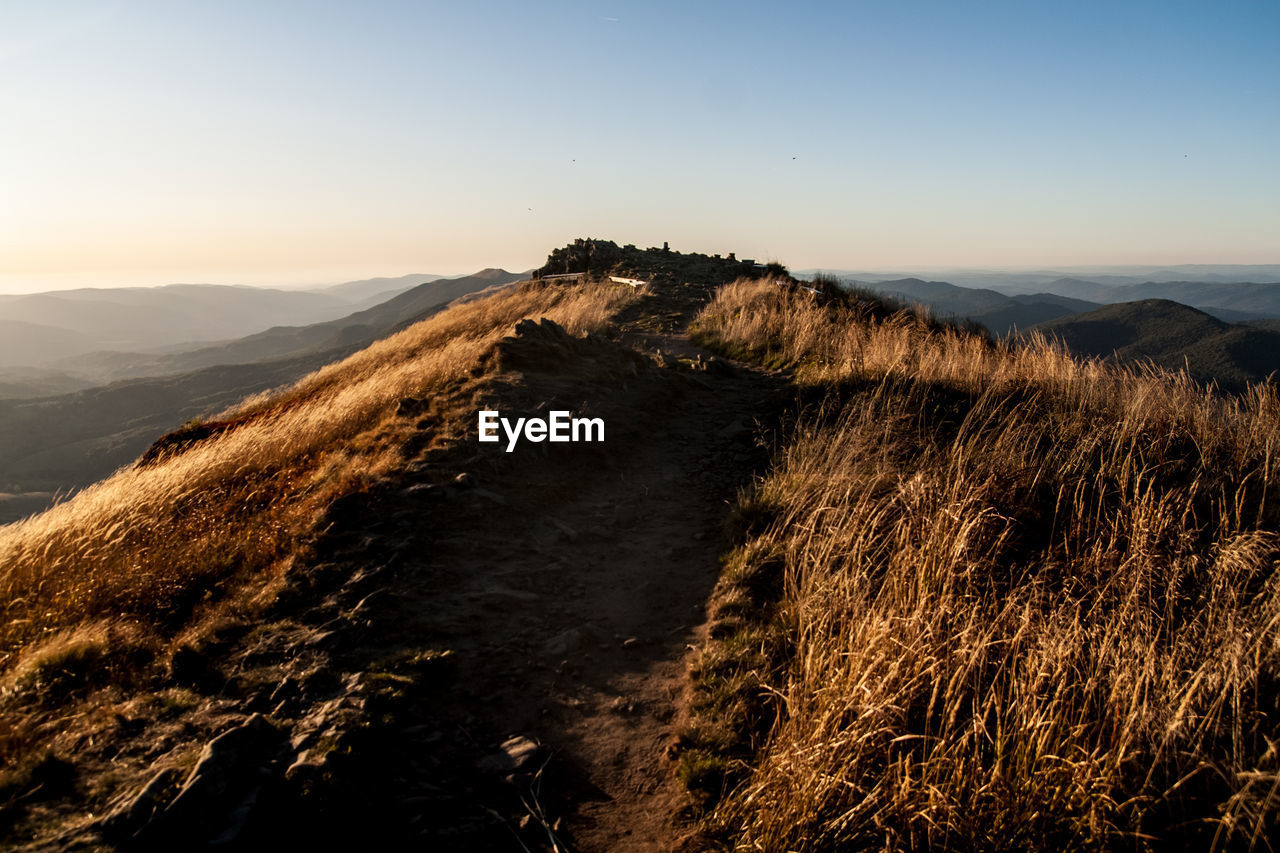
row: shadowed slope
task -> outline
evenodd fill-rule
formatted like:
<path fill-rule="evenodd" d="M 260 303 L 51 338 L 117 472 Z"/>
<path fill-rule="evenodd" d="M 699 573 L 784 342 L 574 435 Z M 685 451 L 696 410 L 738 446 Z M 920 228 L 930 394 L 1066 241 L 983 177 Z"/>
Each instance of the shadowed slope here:
<path fill-rule="evenodd" d="M 1168 369 L 1186 368 L 1194 379 L 1206 383 L 1215 381 L 1226 390 L 1240 392 L 1250 383 L 1261 381 L 1280 368 L 1280 334 L 1268 328 L 1226 323 L 1194 308 L 1166 300 L 1146 300 L 1107 306 L 1090 312 L 1041 324 L 1032 330 L 1062 341 L 1071 351 L 1084 356 L 1114 357 L 1123 362 L 1149 361 Z"/>

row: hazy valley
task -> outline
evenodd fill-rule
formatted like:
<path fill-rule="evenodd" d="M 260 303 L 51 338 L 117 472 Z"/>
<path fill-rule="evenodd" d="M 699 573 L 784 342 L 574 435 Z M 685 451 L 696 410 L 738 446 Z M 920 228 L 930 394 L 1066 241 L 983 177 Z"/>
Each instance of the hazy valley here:
<path fill-rule="evenodd" d="M 189 419 L 212 415 L 252 394 L 284 385 L 401 327 L 421 319 L 455 299 L 518 279 L 520 275 L 487 269 L 474 275 L 451 279 L 427 275 L 346 283 L 319 294 L 325 314 L 374 302 L 342 317 L 300 325 L 277 325 L 230 341 L 166 346 L 163 352 L 98 351 L 79 355 L 47 345 L 41 352 L 59 368 L 9 367 L 0 370 L 21 393 L 0 393 L 0 523 L 13 520 L 47 504 L 52 497 L 84 486 L 131 462 L 160 435 Z M 212 330 L 249 329 L 285 315 L 260 312 L 265 297 L 255 288 L 178 287 L 185 314 L 176 326 Z M 133 341 L 157 345 L 172 338 L 175 329 L 162 318 L 175 316 L 173 288 L 98 291 L 93 305 L 114 304 L 146 307 L 132 320 Z M 93 312 L 79 313 L 85 291 L 70 295 L 42 294 L 19 303 L 42 305 L 47 320 L 56 319 L 49 302 L 76 303 L 76 311 L 57 315 L 69 326 L 74 318 L 84 334 L 105 337 L 114 320 L 95 325 Z M 314 312 L 317 294 L 267 291 L 266 301 L 298 302 Z M 71 393 L 45 395 L 38 392 L 71 384 Z M 205 306 L 216 301 L 220 311 L 210 316 Z M 342 300 L 324 294 L 341 293 Z"/>

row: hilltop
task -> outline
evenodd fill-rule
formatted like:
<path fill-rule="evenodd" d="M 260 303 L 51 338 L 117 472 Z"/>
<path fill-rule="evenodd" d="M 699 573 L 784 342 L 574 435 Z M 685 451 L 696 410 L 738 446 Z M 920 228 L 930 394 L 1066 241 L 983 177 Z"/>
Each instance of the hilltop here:
<path fill-rule="evenodd" d="M 129 467 L 36 518 L 0 528 L 6 617 L 0 636 L 0 799 L 6 843 L 36 849 L 301 849 L 579 850 L 1108 849 L 1141 838 L 1148 849 L 1249 845 L 1277 828 L 1274 690 L 1280 679 L 1280 517 L 1271 494 L 1280 402 L 1269 384 L 1228 399 L 1178 374 L 1075 357 L 1050 340 L 1000 341 L 822 281 L 805 286 L 776 265 L 583 239 L 552 252 L 534 279 L 459 302 L 276 390 L 170 432 Z M 476 415 L 490 409 L 511 417 L 599 419 L 604 441 L 482 443 Z"/>
<path fill-rule="evenodd" d="M 1227 323 L 1197 309 L 1169 300 L 1152 299 L 1108 306 L 1033 326 L 1028 331 L 1041 333 L 1062 341 L 1071 351 L 1085 356 L 1112 357 L 1132 363 L 1150 362 L 1171 370 L 1187 369 L 1192 377 L 1203 383 L 1216 383 L 1225 390 L 1241 392 L 1250 384 L 1262 381 L 1280 368 L 1280 332 L 1265 327 Z"/>
<path fill-rule="evenodd" d="M 705 256 L 629 249 L 611 269 L 664 282 L 638 293 L 626 284 L 526 284 L 451 308 L 310 375 L 286 391 L 250 400 L 162 439 L 138 463 L 38 517 L 0 529 L 5 589 L 15 619 L 0 637 L 4 716 L 10 733 L 0 744 L 12 832 L 57 844 L 201 844 L 233 829 L 253 845 L 284 831 L 323 846 L 338 838 L 384 837 L 390 845 L 453 837 L 459 849 L 486 849 L 529 813 L 504 777 L 501 745 L 515 733 L 538 745 L 538 761 L 567 752 L 547 773 L 569 775 L 546 804 L 571 821 L 561 835 L 605 840 L 641 830 L 667 839 L 675 806 L 627 806 L 629 818 L 594 811 L 574 792 L 605 785 L 622 805 L 636 782 L 665 804 L 681 797 L 663 754 L 675 726 L 671 692 L 681 690 L 680 651 L 696 638 L 697 614 L 713 582 L 722 508 L 762 461 L 752 443 L 754 418 L 770 412 L 772 379 L 759 384 L 703 359 L 666 331 L 751 265 Z M 475 417 L 480 402 L 527 413 L 558 406 L 606 418 L 606 446 L 476 454 Z M 634 750 L 629 781 L 609 777 L 640 730 L 654 748 Z M 247 745 L 220 764 L 218 735 Z M 214 774 L 232 791 L 219 800 L 199 780 Z M 244 825 L 236 810 L 260 796 L 268 802 Z M 616 682 L 619 672 L 635 667 L 633 687 Z M 532 841 L 547 829 L 536 825 L 519 832 Z M 601 735 L 599 716 L 618 721 Z M 409 808 L 436 815 L 425 824 Z"/>

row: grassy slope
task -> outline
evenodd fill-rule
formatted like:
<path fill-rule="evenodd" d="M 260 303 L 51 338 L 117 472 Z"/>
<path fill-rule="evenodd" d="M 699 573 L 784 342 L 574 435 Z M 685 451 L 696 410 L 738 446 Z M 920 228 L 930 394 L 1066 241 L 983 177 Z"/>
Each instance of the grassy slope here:
<path fill-rule="evenodd" d="M 162 774 L 191 771 L 203 742 L 226 727 L 259 674 L 252 666 L 298 639 L 297 607 L 330 607 L 307 598 L 316 573 L 333 558 L 324 550 L 326 531 L 424 451 L 453 447 L 474 420 L 473 390 L 485 354 L 523 318 L 549 318 L 575 335 L 617 323 L 666 326 L 693 315 L 715 286 L 733 279 L 751 265 L 716 258 L 624 248 L 613 272 L 648 276 L 664 284 L 657 295 L 616 285 L 528 285 L 454 307 L 303 378 L 284 392 L 260 394 L 195 427 L 185 427 L 157 442 L 146 458 L 38 516 L 0 529 L 0 710 L 0 836 L 7 840 L 96 830 L 94 821 L 143 789 L 159 765 Z M 326 673 L 313 670 L 318 652 L 303 650 L 295 674 L 306 684 L 326 684 Z M 211 660 L 239 648 L 235 674 L 227 676 Z"/>
<path fill-rule="evenodd" d="M 764 283 L 725 287 L 697 321 L 700 339 L 727 352 L 793 366 L 809 407 L 782 440 L 773 471 L 739 507 L 744 533 L 718 588 L 709 639 L 695 663 L 694 722 L 686 736 L 682 772 L 711 796 L 728 791 L 706 820 L 710 837 L 751 850 L 1197 848 L 1267 842 L 1276 829 L 1280 667 L 1280 512 L 1273 498 L 1280 406 L 1273 390 L 1261 387 L 1232 402 L 1205 393 L 1184 377 L 1082 362 L 1043 342 L 1015 349 L 899 316 L 880 319 L 858 305 L 827 305 Z"/>
<path fill-rule="evenodd" d="M 58 396 L 20 400 L 0 400 L 0 492 L 63 492 L 93 483 L 132 461 L 163 433 L 186 420 L 218 411 L 254 393 L 287 384 L 386 335 L 442 309 L 447 303 L 483 288 L 512 281 L 515 275 L 494 270 L 462 278 L 423 284 L 374 307 L 334 321 L 299 327 L 279 327 L 225 344 L 165 356 L 95 353 L 104 376 L 125 373 L 141 376 Z M 27 510 L 0 502 L 0 524 L 21 518 Z M 126 369 L 127 360 L 139 359 Z"/>
<path fill-rule="evenodd" d="M 125 469 L 39 516 L 0 529 L 0 600 L 6 604 L 0 627 L 0 800 L 26 783 L 31 761 L 47 750 L 60 755 L 72 754 L 89 726 L 108 718 L 119 688 L 164 684 L 175 654 L 230 615 L 248 621 L 270 601 L 336 498 L 358 491 L 373 477 L 400 464 L 402 432 L 414 428 L 395 414 L 402 400 L 442 395 L 463 380 L 482 354 L 524 317 L 549 317 L 577 334 L 596 328 L 632 296 L 628 288 L 610 287 L 557 288 L 530 286 L 449 310 L 310 375 L 283 393 L 252 398 L 210 425 L 215 435 L 186 445 L 178 444 L 157 462 Z M 455 412 L 431 412 L 436 431 L 448 429 Z"/>

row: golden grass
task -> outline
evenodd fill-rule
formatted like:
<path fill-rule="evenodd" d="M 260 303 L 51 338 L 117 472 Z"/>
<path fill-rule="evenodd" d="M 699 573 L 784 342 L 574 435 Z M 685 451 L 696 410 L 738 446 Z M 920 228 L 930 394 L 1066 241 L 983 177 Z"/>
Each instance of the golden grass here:
<path fill-rule="evenodd" d="M 270 596 L 271 581 L 286 571 L 326 506 L 338 495 L 356 490 L 400 461 L 398 443 L 390 438 L 396 403 L 406 397 L 430 397 L 463 381 L 482 353 L 523 318 L 549 317 L 576 334 L 601 327 L 618 307 L 633 298 L 628 288 L 615 286 L 549 287 L 529 285 L 451 309 L 306 377 L 284 392 L 257 396 L 222 416 L 236 426 L 146 466 L 126 468 L 44 513 L 0 529 L 0 684 L 12 691 L 20 675 L 56 651 L 128 627 L 134 643 L 160 650 L 193 626 L 201 610 L 231 596 L 250 608 Z"/>
<path fill-rule="evenodd" d="M 1036 850 L 1271 846 L 1280 801 L 1280 586 L 1275 483 L 1280 407 L 1274 388 L 1259 386 L 1237 401 L 1216 397 L 1182 376 L 1076 360 L 1042 339 L 1020 348 L 929 325 L 904 314 L 878 319 L 859 305 L 827 306 L 767 283 L 738 283 L 725 288 L 698 319 L 699 335 L 710 344 L 797 367 L 798 380 L 831 389 L 827 406 L 802 419 L 750 503 L 773 513 L 730 563 L 780 559 L 784 572 L 770 619 L 789 635 L 761 689 L 775 697 L 781 713 L 752 770 L 708 820 L 743 850 L 881 849 Z"/>

